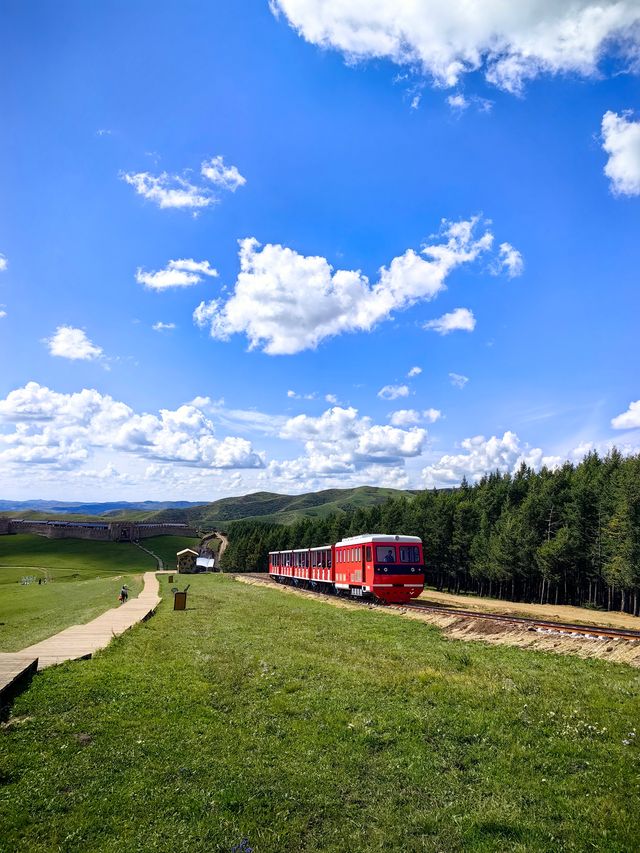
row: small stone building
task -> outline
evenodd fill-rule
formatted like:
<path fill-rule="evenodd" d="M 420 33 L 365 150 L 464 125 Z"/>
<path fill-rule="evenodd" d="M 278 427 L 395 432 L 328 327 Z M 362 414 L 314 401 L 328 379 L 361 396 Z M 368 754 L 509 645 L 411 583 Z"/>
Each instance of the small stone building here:
<path fill-rule="evenodd" d="M 196 567 L 196 563 L 198 556 L 198 552 L 190 548 L 186 548 L 176 553 L 176 568 L 179 573 L 194 573 L 197 571 Z"/>

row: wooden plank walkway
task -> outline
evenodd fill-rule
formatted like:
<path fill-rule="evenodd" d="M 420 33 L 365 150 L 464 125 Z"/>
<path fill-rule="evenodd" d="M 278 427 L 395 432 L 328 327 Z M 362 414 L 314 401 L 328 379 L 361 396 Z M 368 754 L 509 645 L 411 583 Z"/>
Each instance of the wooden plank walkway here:
<path fill-rule="evenodd" d="M 45 640 L 28 647 L 16 653 L 0 653 L 0 699 L 36 662 L 38 670 L 67 661 L 90 658 L 95 652 L 106 647 L 112 639 L 152 615 L 161 599 L 159 592 L 159 583 L 155 572 L 145 572 L 144 577 L 144 587 L 138 597 L 108 611 L 86 624 L 73 626 Z"/>

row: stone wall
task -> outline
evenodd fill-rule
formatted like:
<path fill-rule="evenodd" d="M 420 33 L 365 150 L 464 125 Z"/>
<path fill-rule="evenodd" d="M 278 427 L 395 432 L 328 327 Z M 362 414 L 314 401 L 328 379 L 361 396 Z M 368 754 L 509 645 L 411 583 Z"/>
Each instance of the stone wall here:
<path fill-rule="evenodd" d="M 73 538 L 100 541 L 133 542 L 160 535 L 175 535 L 197 537 L 196 531 L 187 525 L 120 522 L 89 522 L 41 521 L 18 519 L 0 519 L 0 533 L 26 533 L 42 535 L 48 538 Z M 3 529 L 3 520 L 6 524 L 6 529 Z"/>

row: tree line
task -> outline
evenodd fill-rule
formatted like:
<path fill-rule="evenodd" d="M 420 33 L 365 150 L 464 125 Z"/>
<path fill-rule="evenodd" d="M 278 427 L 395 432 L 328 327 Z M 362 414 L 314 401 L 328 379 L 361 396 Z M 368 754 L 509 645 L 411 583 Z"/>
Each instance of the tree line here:
<path fill-rule="evenodd" d="M 375 532 L 421 536 L 424 546 L 427 584 L 455 593 L 465 592 L 517 601 L 589 606 L 640 614 L 640 454 L 626 457 L 615 449 L 603 457 L 592 451 L 577 466 L 568 462 L 558 469 L 535 471 L 523 464 L 514 474 L 490 473 L 473 486 L 464 481 L 456 490 L 426 490 L 411 498 L 395 497 L 380 505 L 355 508 L 323 518 L 302 518 L 291 526 L 247 520 L 228 525 L 229 545 L 221 561 L 224 569 L 267 571 L 269 551 L 334 543 L 344 537 Z"/>

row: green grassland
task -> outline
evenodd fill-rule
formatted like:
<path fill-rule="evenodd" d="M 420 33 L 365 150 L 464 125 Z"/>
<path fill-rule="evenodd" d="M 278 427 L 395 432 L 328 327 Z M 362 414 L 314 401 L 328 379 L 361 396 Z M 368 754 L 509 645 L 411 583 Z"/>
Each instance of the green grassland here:
<path fill-rule="evenodd" d="M 84 580 L 94 577 L 114 575 L 126 572 L 141 572 L 155 569 L 157 565 L 153 558 L 132 544 L 74 539 L 54 539 L 28 534 L 0 536 L 0 584 L 14 582 L 26 575 L 34 575 L 56 580 Z"/>
<path fill-rule="evenodd" d="M 168 535 L 149 538 L 141 541 L 141 544 L 160 557 L 163 561 L 165 569 L 174 569 L 176 566 L 176 553 L 181 550 L 187 548 L 191 548 L 197 550 L 200 544 L 200 539 L 191 537 L 173 536 Z"/>
<path fill-rule="evenodd" d="M 24 586 L 17 583 L 2 586 L 0 594 L 0 652 L 18 651 L 34 643 L 47 638 L 72 625 L 88 622 L 110 608 L 118 606 L 117 596 L 122 583 L 126 581 L 131 596 L 136 596 L 142 588 L 141 575 L 127 574 L 125 578 L 116 575 L 106 578 L 48 583 L 41 585 L 34 583 Z"/>
<path fill-rule="evenodd" d="M 0 837 L 6 851 L 113 853 L 123 851 L 230 851 L 245 840 L 256 853 L 295 851 L 633 851 L 640 849 L 639 802 L 640 712 L 638 671 L 597 661 L 447 640 L 435 628 L 377 610 L 339 608 L 265 587 L 250 587 L 221 574 L 192 577 L 186 612 L 173 612 L 167 597 L 154 618 L 118 638 L 91 661 L 67 664 L 42 672 L 16 701 L 11 716 L 0 732 Z"/>

